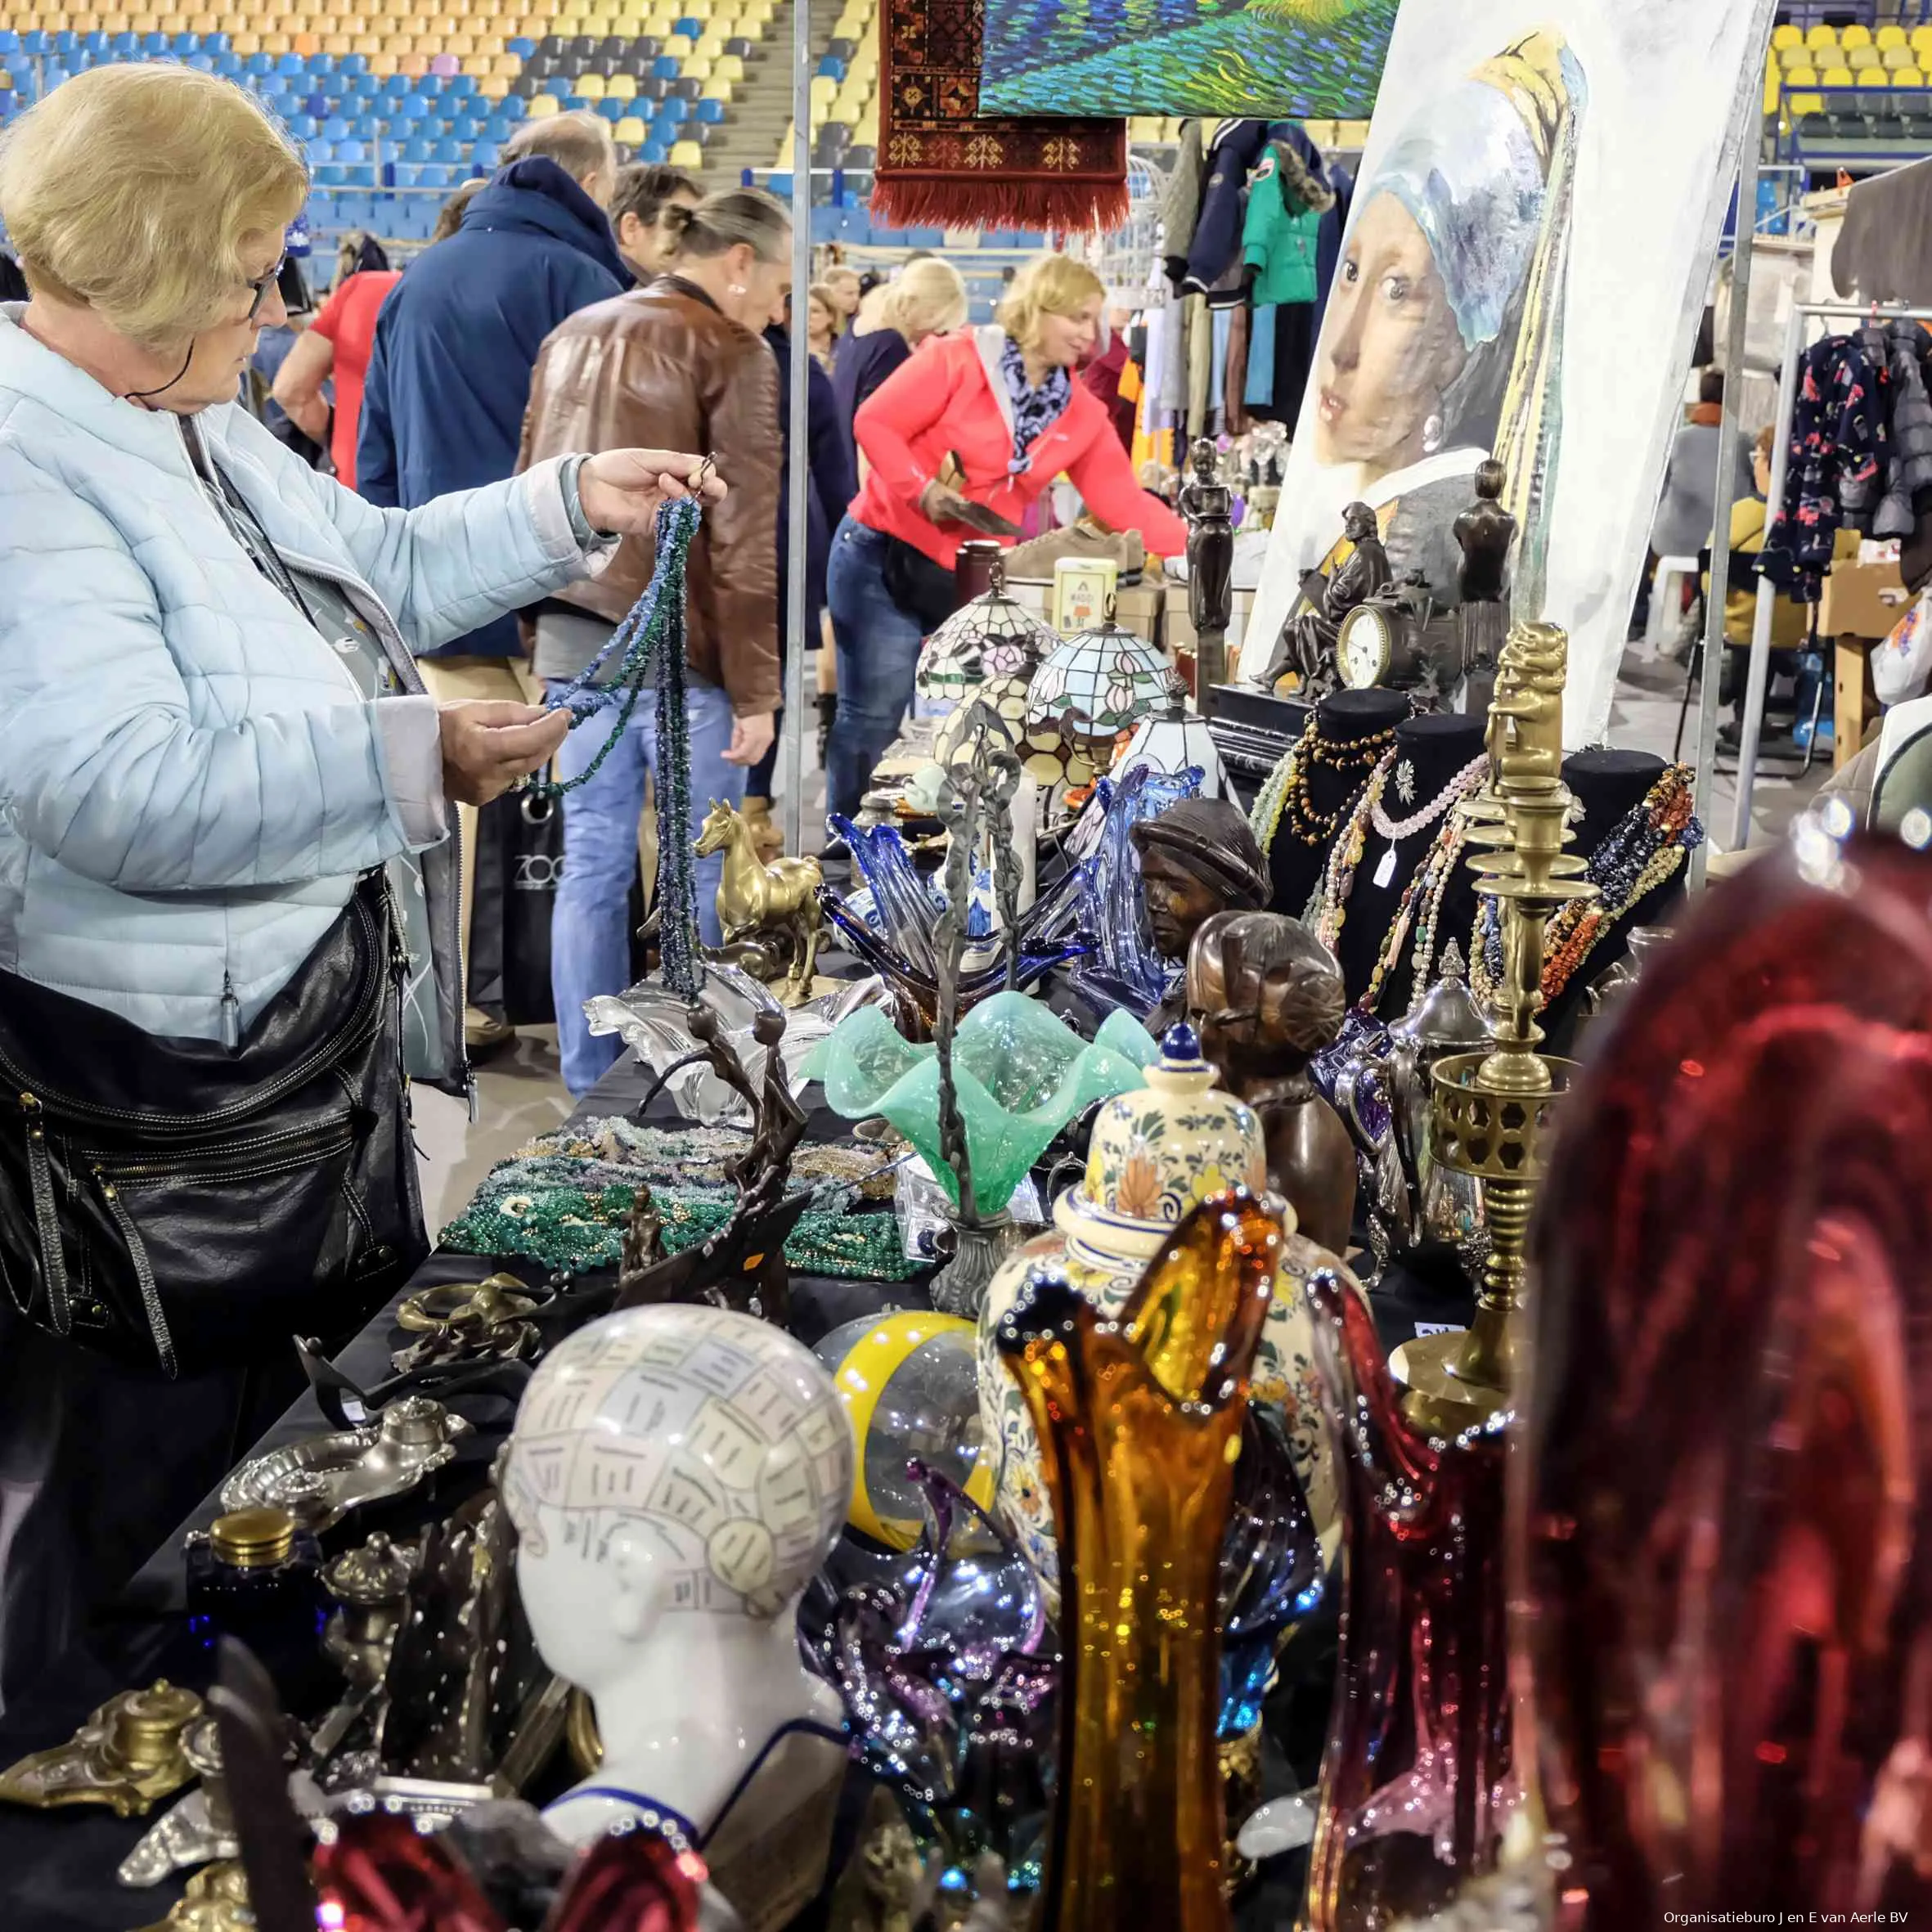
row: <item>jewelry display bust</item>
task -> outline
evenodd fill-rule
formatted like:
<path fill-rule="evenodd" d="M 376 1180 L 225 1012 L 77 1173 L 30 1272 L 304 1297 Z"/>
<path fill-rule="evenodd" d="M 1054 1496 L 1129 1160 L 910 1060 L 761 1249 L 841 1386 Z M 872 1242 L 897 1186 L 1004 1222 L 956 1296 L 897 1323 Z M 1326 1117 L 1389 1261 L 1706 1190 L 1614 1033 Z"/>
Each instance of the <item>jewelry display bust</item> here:
<path fill-rule="evenodd" d="M 1393 746 L 1395 727 L 1409 715 L 1409 700 L 1399 692 L 1377 688 L 1337 693 L 1317 705 L 1302 735 L 1263 785 L 1250 823 L 1267 861 L 1271 880 L 1268 908 L 1299 919 L 1320 883 L 1331 846 L 1379 762 Z"/>
<path fill-rule="evenodd" d="M 1338 1253 L 1346 1251 L 1357 1187 L 1353 1142 L 1341 1118 L 1312 1085 L 1308 1065 L 1339 1033 L 1346 1008 L 1341 971 L 1334 958 L 1300 923 L 1275 913 L 1229 911 L 1210 919 L 1197 932 L 1188 955 L 1186 998 L 1205 1058 L 1216 1068 L 1222 1088 L 1250 1106 L 1260 1120 L 1265 1142 L 1269 1187 L 1293 1206 L 1300 1230 L 1319 1245 Z"/>
<path fill-rule="evenodd" d="M 1359 838 L 1359 855 L 1342 850 L 1326 879 L 1346 892 L 1319 930 L 1341 963 L 1349 1000 L 1391 1018 L 1405 1012 L 1418 978 L 1426 986 L 1444 945 L 1453 936 L 1466 948 L 1476 913 L 1475 876 L 1462 860 L 1462 825 L 1454 809 L 1461 798 L 1480 787 L 1485 771 L 1483 718 L 1432 712 L 1404 721 L 1396 726 L 1391 756 L 1358 806 L 1359 824 L 1343 824 L 1337 843 Z"/>
<path fill-rule="evenodd" d="M 634 1308 L 591 1323 L 557 1346 L 525 1391 L 508 1448 L 502 1494 L 519 1534 L 518 1584 L 537 1647 L 550 1669 L 591 1696 L 605 1753 L 599 1770 L 547 1808 L 547 1822 L 578 1844 L 649 1812 L 671 1817 L 703 1849 L 718 1886 L 754 1926 L 784 1924 L 820 1883 L 847 1750 L 839 1697 L 802 1668 L 795 1629 L 798 1600 L 838 1539 L 850 1501 L 856 1457 L 851 1431 L 831 1380 L 807 1350 L 766 1322 L 701 1305 Z M 739 1862 L 758 1867 L 748 1900 L 733 1878 Z"/>

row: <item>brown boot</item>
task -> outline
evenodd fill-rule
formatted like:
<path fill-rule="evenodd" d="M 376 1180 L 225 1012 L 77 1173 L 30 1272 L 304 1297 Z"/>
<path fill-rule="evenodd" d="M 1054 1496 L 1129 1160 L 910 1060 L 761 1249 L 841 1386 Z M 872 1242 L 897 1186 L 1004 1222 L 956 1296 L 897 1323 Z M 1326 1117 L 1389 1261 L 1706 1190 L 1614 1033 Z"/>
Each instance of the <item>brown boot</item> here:
<path fill-rule="evenodd" d="M 751 833 L 754 847 L 762 863 L 770 864 L 784 853 L 784 834 L 772 818 L 769 798 L 747 797 L 741 813 Z"/>

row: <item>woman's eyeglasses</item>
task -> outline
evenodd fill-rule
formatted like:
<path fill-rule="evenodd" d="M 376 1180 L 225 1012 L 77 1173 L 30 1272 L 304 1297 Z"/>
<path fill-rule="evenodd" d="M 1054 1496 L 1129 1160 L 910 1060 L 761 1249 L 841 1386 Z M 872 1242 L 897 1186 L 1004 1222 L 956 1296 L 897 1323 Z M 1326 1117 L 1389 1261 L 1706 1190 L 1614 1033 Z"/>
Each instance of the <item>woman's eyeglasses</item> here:
<path fill-rule="evenodd" d="M 246 281 L 244 285 L 253 291 L 253 299 L 245 320 L 251 323 L 256 320 L 270 289 L 277 283 L 286 259 L 285 255 L 278 260 L 272 268 L 260 278 Z"/>

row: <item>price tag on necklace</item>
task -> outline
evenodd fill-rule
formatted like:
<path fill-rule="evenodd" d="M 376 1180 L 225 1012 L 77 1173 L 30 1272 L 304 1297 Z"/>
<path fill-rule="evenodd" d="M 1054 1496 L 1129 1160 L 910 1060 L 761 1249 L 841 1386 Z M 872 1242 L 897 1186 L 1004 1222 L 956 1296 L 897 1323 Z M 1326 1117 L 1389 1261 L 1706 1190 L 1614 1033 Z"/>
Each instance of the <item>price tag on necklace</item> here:
<path fill-rule="evenodd" d="M 1397 847 L 1391 843 L 1373 874 L 1373 883 L 1377 888 L 1386 888 L 1392 882 L 1395 874 L 1397 862 Z"/>

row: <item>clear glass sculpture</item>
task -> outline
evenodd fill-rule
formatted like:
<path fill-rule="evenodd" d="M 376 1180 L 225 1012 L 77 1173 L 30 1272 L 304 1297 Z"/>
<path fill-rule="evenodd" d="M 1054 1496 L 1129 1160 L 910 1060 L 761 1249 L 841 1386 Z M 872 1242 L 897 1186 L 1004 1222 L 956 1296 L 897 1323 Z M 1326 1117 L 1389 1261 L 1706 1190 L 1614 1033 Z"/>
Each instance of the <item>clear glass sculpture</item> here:
<path fill-rule="evenodd" d="M 1142 1070 L 1157 1058 L 1157 1045 L 1143 1027 L 1126 1013 L 1112 1013 L 1090 1045 L 1046 1008 L 1021 993 L 993 993 L 959 1021 L 954 1045 L 954 1072 L 978 1210 L 993 1215 L 1004 1209 L 1018 1181 L 1064 1126 L 1090 1103 L 1144 1084 Z M 873 1007 L 851 1015 L 815 1049 L 803 1070 L 822 1082 L 828 1105 L 848 1119 L 883 1115 L 914 1144 L 956 1204 L 958 1183 L 940 1145 L 938 1053 L 934 1045 L 909 1042 L 880 1009 Z"/>

